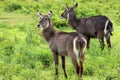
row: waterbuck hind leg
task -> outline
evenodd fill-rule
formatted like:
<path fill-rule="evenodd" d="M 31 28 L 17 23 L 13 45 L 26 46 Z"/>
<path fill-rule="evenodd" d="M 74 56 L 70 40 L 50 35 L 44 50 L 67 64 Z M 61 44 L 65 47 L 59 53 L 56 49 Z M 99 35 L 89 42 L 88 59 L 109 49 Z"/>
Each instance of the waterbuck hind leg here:
<path fill-rule="evenodd" d="M 79 72 L 79 80 L 83 79 L 82 78 L 83 69 L 84 67 L 83 68 L 84 58 L 84 53 L 82 53 L 79 60 L 80 65 Z"/>
<path fill-rule="evenodd" d="M 67 75 L 65 65 L 65 56 L 61 56 L 62 62 L 62 66 L 64 73 L 64 75 L 67 79 Z"/>
<path fill-rule="evenodd" d="M 69 54 L 70 58 L 74 67 L 75 67 L 76 72 L 79 76 L 79 67 L 75 53 L 73 53 L 70 49 Z"/>
<path fill-rule="evenodd" d="M 106 36 L 105 34 L 105 38 L 107 43 L 108 48 L 111 48 L 111 43 L 110 38 L 110 34 L 109 32 Z"/>
<path fill-rule="evenodd" d="M 105 40 L 107 41 L 108 48 L 111 48 L 111 45 L 110 36 L 109 39 Z"/>

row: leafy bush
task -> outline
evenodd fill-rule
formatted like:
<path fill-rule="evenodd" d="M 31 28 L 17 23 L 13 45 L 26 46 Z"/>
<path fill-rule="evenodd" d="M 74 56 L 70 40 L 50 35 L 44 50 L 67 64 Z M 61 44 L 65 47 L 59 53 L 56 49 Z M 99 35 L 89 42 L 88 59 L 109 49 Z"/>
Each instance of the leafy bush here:
<path fill-rule="evenodd" d="M 32 45 L 40 45 L 38 35 L 36 34 L 36 30 L 31 28 L 30 27 L 27 31 L 26 39 L 25 40 L 27 44 Z"/>
<path fill-rule="evenodd" d="M 0 28 L 10 28 L 12 26 L 10 25 L 5 22 L 0 22 L 0 26 L 1 24 Z"/>
<path fill-rule="evenodd" d="M 40 61 L 41 61 L 44 66 L 45 67 L 49 67 L 53 61 L 52 56 L 50 53 L 41 53 L 39 56 Z"/>
<path fill-rule="evenodd" d="M 69 26 L 64 22 L 54 22 L 55 27 L 57 28 Z"/>
<path fill-rule="evenodd" d="M 88 66 L 86 66 L 83 72 L 84 75 L 89 75 L 90 76 L 94 75 L 95 71 L 94 73 L 95 69 L 90 65 Z"/>
<path fill-rule="evenodd" d="M 119 75 L 120 77 L 120 75 L 110 74 L 107 76 L 106 75 L 106 80 L 119 80 L 120 79 Z"/>
<path fill-rule="evenodd" d="M 4 10 L 7 11 L 15 11 L 23 8 L 22 7 L 20 4 L 16 3 L 11 3 L 7 5 L 5 5 Z"/>
<path fill-rule="evenodd" d="M 0 35 L 0 43 L 4 41 L 5 40 L 7 39 L 5 37 L 1 37 Z"/>

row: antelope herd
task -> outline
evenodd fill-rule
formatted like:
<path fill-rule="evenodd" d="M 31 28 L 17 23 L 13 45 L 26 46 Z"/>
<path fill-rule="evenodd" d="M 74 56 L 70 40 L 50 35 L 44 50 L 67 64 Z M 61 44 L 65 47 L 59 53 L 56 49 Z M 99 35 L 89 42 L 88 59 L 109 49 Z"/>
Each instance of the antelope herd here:
<path fill-rule="evenodd" d="M 78 32 L 64 32 L 55 30 L 52 19 L 51 20 L 52 15 L 52 11 L 48 12 L 48 15 L 41 14 L 38 10 L 37 13 L 37 14 L 40 19 L 40 20 L 37 26 L 42 29 L 41 30 L 42 35 L 44 38 L 48 43 L 52 53 L 54 59 L 55 65 L 55 74 L 58 75 L 58 56 L 61 56 L 62 62 L 62 66 L 64 73 L 64 75 L 67 79 L 67 75 L 65 65 L 65 56 L 69 56 L 71 60 L 73 65 L 74 65 L 76 72 L 78 75 L 79 79 L 82 79 L 83 67 L 84 69 L 83 65 L 85 53 L 86 48 L 90 48 L 89 47 L 90 38 L 98 38 L 100 42 L 101 50 L 105 49 L 104 48 L 104 37 L 105 37 L 107 44 L 110 49 L 111 46 L 110 35 L 112 35 L 113 27 L 113 25 L 109 18 L 105 16 L 100 15 L 98 16 L 93 16 L 89 18 L 77 18 L 74 10 L 78 5 L 78 3 L 77 3 L 72 7 L 68 7 L 67 3 L 64 11 L 61 15 L 61 18 L 65 18 L 68 22 L 68 23 L 71 27 L 77 31 Z"/>

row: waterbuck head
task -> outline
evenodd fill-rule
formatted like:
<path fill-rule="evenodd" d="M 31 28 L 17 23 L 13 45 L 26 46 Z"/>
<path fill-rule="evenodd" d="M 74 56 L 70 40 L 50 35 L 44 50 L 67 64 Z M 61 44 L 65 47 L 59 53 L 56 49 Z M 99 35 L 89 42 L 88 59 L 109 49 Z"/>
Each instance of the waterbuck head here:
<path fill-rule="evenodd" d="M 40 28 L 45 29 L 49 27 L 50 23 L 50 19 L 52 16 L 52 11 L 48 12 L 48 15 L 42 15 L 38 10 L 37 14 L 40 19 L 40 20 L 37 26 L 39 27 L 37 28 Z"/>
<path fill-rule="evenodd" d="M 74 10 L 78 5 L 78 3 L 77 3 L 72 7 L 68 7 L 67 3 L 66 6 L 66 8 L 62 14 L 61 13 L 61 18 L 69 19 L 69 16 L 74 15 L 76 15 Z"/>

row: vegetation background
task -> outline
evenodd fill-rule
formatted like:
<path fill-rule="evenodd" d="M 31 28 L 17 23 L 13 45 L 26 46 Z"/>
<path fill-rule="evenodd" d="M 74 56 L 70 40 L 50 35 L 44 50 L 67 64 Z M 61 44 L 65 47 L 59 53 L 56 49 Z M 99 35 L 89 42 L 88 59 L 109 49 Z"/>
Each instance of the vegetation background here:
<path fill-rule="evenodd" d="M 120 0 L 0 0 L 0 80 L 53 80 L 55 79 L 54 70 L 54 64 L 52 55 L 48 46 L 48 45 L 43 38 L 40 33 L 40 31 L 36 26 L 39 20 L 39 19 L 36 14 L 37 9 L 43 13 L 47 14 L 49 10 L 53 10 L 53 15 L 52 19 L 54 23 L 56 29 L 68 32 L 75 31 L 69 27 L 68 26 L 67 21 L 63 19 L 61 20 L 59 16 L 64 11 L 65 7 L 66 2 L 69 6 L 73 6 L 77 1 L 78 3 L 78 7 L 76 8 L 76 12 L 78 17 L 88 17 L 98 15 L 104 15 L 108 16 L 113 23 L 114 25 L 114 30 L 112 38 L 111 36 L 112 48 L 108 50 L 107 45 L 103 51 L 100 51 L 99 45 L 99 41 L 96 39 L 92 39 L 90 45 L 90 49 L 86 51 L 84 65 L 83 80 L 120 80 L 120 43 L 119 45 L 120 39 Z M 77 80 L 77 76 L 75 72 L 74 68 L 70 61 L 69 57 L 67 57 L 66 64 L 68 79 L 65 79 L 64 76 L 63 71 L 61 67 L 61 61 L 59 58 L 59 76 L 58 80 Z"/>

